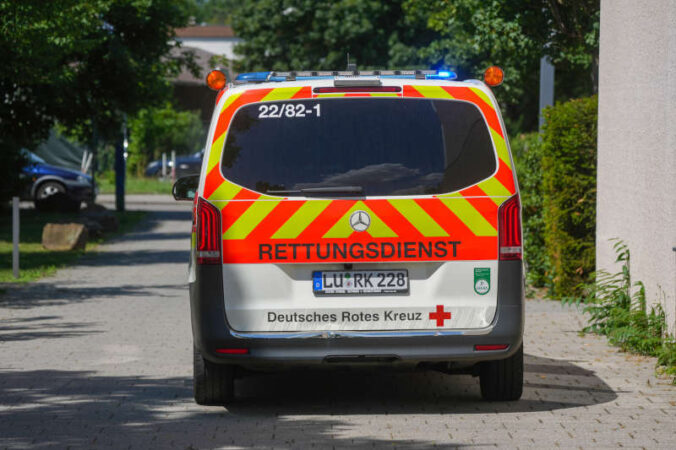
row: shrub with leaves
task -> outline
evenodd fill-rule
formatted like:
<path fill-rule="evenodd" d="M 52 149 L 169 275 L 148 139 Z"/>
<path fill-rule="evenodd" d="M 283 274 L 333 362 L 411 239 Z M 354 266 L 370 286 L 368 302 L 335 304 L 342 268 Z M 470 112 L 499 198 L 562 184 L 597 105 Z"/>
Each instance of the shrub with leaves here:
<path fill-rule="evenodd" d="M 658 364 L 664 367 L 663 371 L 676 376 L 676 344 L 673 337 L 667 335 L 665 315 L 660 303 L 651 307 L 648 313 L 647 308 L 645 290 L 642 282 L 638 281 L 632 284 L 630 270 L 630 251 L 622 241 L 617 240 L 613 246 L 617 255 L 616 262 L 621 264 L 621 272 L 613 274 L 606 272 L 598 272 L 595 283 L 584 286 L 587 293 L 586 297 L 570 297 L 563 299 L 564 303 L 574 303 L 585 302 L 584 312 L 588 314 L 589 325 L 582 331 L 607 336 L 610 343 L 630 352 L 658 357 Z"/>
<path fill-rule="evenodd" d="M 676 385 L 676 342 L 672 336 L 671 340 L 665 342 L 663 346 L 657 351 L 658 364 L 663 368 L 664 372 L 670 375 L 674 376 L 672 383 Z"/>
<path fill-rule="evenodd" d="M 543 203 L 542 188 L 542 143 L 538 133 L 520 134 L 510 140 L 511 148 L 515 161 L 521 196 L 524 242 L 524 257 L 527 267 L 527 279 L 530 285 L 537 287 L 544 287 L 548 282 L 546 256 L 544 240 L 544 220 L 542 210 Z"/>
<path fill-rule="evenodd" d="M 543 131 L 542 166 L 542 182 L 544 233 L 544 241 L 551 272 L 551 295 L 556 298 L 580 294 L 577 290 L 579 285 L 590 281 L 595 267 L 596 174 L 597 96 L 572 100 L 546 109 L 544 113 L 546 121 Z"/>
<path fill-rule="evenodd" d="M 160 158 L 163 153 L 170 154 L 173 149 L 180 155 L 194 152 L 200 149 L 204 144 L 205 131 L 198 112 L 190 111 L 178 111 L 170 103 L 166 103 L 163 107 L 143 109 L 133 118 L 129 122 L 130 136 L 131 140 L 129 148 L 129 171 L 139 176 L 143 175 L 147 164 L 151 161 Z"/>

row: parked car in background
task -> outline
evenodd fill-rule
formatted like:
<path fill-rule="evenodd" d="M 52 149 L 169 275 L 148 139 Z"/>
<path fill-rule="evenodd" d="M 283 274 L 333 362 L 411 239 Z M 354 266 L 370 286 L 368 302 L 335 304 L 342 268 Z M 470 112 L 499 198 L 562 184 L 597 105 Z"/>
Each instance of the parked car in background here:
<path fill-rule="evenodd" d="M 176 176 L 179 177 L 194 174 L 199 174 L 200 172 L 204 150 L 199 151 L 189 155 L 176 156 Z M 148 177 L 158 177 L 162 175 L 162 160 L 157 160 L 149 163 L 144 174 Z M 167 176 L 171 175 L 171 170 L 173 165 L 171 159 L 167 159 Z"/>
<path fill-rule="evenodd" d="M 55 208 L 71 211 L 79 210 L 82 202 L 94 202 L 96 195 L 96 189 L 91 176 L 75 170 L 49 165 L 43 159 L 31 152 L 23 151 L 28 161 L 21 174 L 29 180 L 21 196 L 22 200 L 35 202 L 36 209 L 50 209 Z"/>

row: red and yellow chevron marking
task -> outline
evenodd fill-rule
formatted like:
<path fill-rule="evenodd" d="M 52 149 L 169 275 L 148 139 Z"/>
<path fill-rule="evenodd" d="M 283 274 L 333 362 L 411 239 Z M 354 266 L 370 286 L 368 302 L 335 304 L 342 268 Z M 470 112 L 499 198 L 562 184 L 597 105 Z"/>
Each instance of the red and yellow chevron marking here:
<path fill-rule="evenodd" d="M 497 258 L 497 214 L 490 212 L 495 209 L 493 202 L 486 202 L 477 209 L 463 199 L 422 198 L 418 199 L 333 200 L 301 200 L 287 199 L 256 201 L 229 201 L 222 209 L 224 220 L 223 249 L 224 261 L 232 263 L 283 262 L 340 262 L 416 260 L 481 260 Z M 361 232 L 354 231 L 349 224 L 349 217 L 356 211 L 368 212 L 371 221 L 368 230 Z"/>
<path fill-rule="evenodd" d="M 514 178 L 503 130 L 495 107 L 489 96 L 476 87 L 456 86 L 451 87 L 405 85 L 402 93 L 349 93 L 313 94 L 309 86 L 249 90 L 227 97 L 220 113 L 209 154 L 203 196 L 221 207 L 223 230 L 223 260 L 227 263 L 399 261 L 409 260 L 425 261 L 448 260 L 478 260 L 497 259 L 497 211 L 500 204 L 515 192 Z M 220 171 L 220 161 L 228 126 L 237 109 L 249 103 L 295 99 L 335 97 L 419 97 L 462 100 L 475 104 L 485 117 L 498 155 L 498 170 L 493 177 L 458 192 L 416 199 L 338 200 L 305 200 L 270 196 L 241 187 L 223 178 Z M 366 211 L 372 219 L 369 228 L 363 232 L 353 231 L 348 219 L 356 211 Z"/>
<path fill-rule="evenodd" d="M 467 101 L 477 106 L 485 117 L 498 157 L 498 170 L 494 176 L 474 186 L 460 191 L 463 196 L 487 196 L 492 198 L 496 205 L 500 205 L 505 199 L 516 192 L 511 162 L 504 135 L 497 112 L 490 98 L 480 89 L 475 87 L 441 86 L 404 86 L 404 97 L 418 97 L 451 99 Z M 445 196 L 454 194 L 443 194 Z"/>

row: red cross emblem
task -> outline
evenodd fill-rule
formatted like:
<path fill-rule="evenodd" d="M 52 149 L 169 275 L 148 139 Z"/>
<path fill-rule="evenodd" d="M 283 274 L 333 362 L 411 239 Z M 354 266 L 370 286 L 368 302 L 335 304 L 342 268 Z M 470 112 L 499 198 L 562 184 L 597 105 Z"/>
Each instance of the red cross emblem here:
<path fill-rule="evenodd" d="M 429 320 L 436 320 L 436 326 L 440 327 L 444 326 L 444 321 L 448 319 L 449 321 L 451 318 L 451 312 L 444 312 L 444 308 L 443 305 L 436 305 L 436 312 L 429 313 Z"/>

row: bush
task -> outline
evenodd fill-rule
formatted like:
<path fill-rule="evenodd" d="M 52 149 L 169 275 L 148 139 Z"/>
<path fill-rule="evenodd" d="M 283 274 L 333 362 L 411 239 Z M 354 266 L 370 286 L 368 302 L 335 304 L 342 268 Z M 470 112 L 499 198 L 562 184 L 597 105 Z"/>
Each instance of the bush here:
<path fill-rule="evenodd" d="M 527 279 L 530 285 L 536 287 L 542 287 L 548 284 L 545 244 L 544 243 L 544 221 L 542 211 L 543 202 L 542 187 L 542 169 L 541 164 L 543 147 L 538 132 L 528 134 L 522 134 L 510 140 L 512 151 L 516 166 L 521 195 L 524 243 L 524 257 L 527 268 Z"/>
<path fill-rule="evenodd" d="M 650 308 L 648 313 L 644 286 L 639 280 L 632 285 L 630 271 L 630 253 L 628 247 L 620 240 L 613 245 L 617 255 L 616 261 L 623 265 L 620 273 L 612 274 L 605 272 L 598 272 L 595 283 L 590 283 L 580 287 L 586 297 L 564 298 L 563 303 L 578 303 L 583 300 L 586 304 L 584 310 L 589 316 L 589 325 L 583 331 L 607 336 L 610 343 L 626 351 L 657 357 L 662 370 L 671 375 L 676 375 L 676 343 L 667 333 L 665 314 L 660 304 Z"/>
<path fill-rule="evenodd" d="M 169 155 L 173 149 L 179 154 L 185 154 L 195 152 L 204 146 L 205 130 L 198 112 L 190 111 L 177 111 L 171 104 L 167 103 L 162 108 L 150 108 L 141 110 L 129 123 L 130 137 L 128 171 L 138 176 L 142 176 L 149 162 L 160 158 L 164 151 Z"/>
<path fill-rule="evenodd" d="M 676 341 L 672 339 L 668 341 L 665 341 L 662 347 L 657 350 L 658 364 L 664 368 L 663 371 L 669 375 L 674 376 L 672 383 L 676 385 Z"/>
<path fill-rule="evenodd" d="M 542 185 L 544 228 L 544 242 L 546 250 L 546 257 L 551 269 L 551 295 L 557 298 L 579 294 L 579 286 L 590 281 L 595 267 L 596 166 L 597 96 L 572 100 L 546 109 L 542 148 Z"/>

